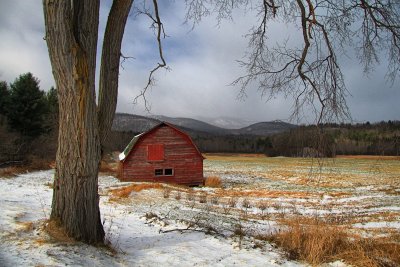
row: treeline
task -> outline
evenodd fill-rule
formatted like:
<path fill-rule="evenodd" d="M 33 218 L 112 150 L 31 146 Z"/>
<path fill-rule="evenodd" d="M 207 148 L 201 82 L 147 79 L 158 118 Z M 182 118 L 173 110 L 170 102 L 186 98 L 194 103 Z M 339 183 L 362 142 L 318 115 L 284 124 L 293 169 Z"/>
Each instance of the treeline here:
<path fill-rule="evenodd" d="M 202 153 L 263 153 L 270 156 L 313 157 L 319 156 L 330 157 L 337 155 L 400 155 L 400 121 L 383 121 L 378 123 L 344 124 L 325 124 L 318 128 L 314 125 L 298 127 L 282 133 L 268 136 L 236 135 L 214 135 L 186 129 Z M 57 92 L 55 88 L 50 88 L 45 92 L 39 86 L 39 80 L 30 73 L 20 75 L 11 85 L 4 81 L 0 81 L 0 168 L 20 161 L 24 164 L 35 158 L 54 160 L 57 148 L 58 122 L 58 103 Z M 104 153 L 116 151 L 122 151 L 136 133 L 130 132 L 120 132 L 112 131 L 103 149 Z"/>
<path fill-rule="evenodd" d="M 318 156 L 331 157 L 337 155 L 389 155 L 400 156 L 400 121 L 383 121 L 378 123 L 348 124 L 329 124 L 321 125 L 318 129 L 315 125 L 305 126 L 301 126 L 282 133 L 264 137 L 256 136 L 230 135 L 232 136 L 215 136 L 199 133 L 192 132 L 191 136 L 202 152 L 250 153 L 263 153 L 270 156 L 309 157 L 314 157 Z"/>
<path fill-rule="evenodd" d="M 13 83 L 9 84 L 4 81 L 0 81 L 0 167 L 19 162 L 26 163 L 34 158 L 47 159 L 55 159 L 58 122 L 58 100 L 56 88 L 49 88 L 46 93 L 39 86 L 39 80 L 30 73 L 26 73 L 20 75 Z"/>
<path fill-rule="evenodd" d="M 389 155 L 400 156 L 400 121 L 383 121 L 378 123 L 348 124 L 325 124 L 318 128 L 314 125 L 305 126 L 301 126 L 282 133 L 268 136 L 238 135 L 216 135 L 185 129 L 189 134 L 202 153 L 261 153 L 271 156 L 304 157 L 332 157 L 336 155 Z M 112 132 L 104 148 L 105 152 L 118 151 L 122 151 L 136 133 L 130 132 Z"/>

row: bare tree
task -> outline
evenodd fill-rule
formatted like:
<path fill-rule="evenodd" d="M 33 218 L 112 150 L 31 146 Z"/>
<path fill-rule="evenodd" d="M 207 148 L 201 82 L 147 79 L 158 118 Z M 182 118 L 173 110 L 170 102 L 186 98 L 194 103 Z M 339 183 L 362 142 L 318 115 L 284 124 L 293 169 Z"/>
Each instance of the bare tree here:
<path fill-rule="evenodd" d="M 59 104 L 59 132 L 52 206 L 51 219 L 58 221 L 65 229 L 68 235 L 76 239 L 89 243 L 104 242 L 104 232 L 100 217 L 98 187 L 98 170 L 102 147 L 110 131 L 116 108 L 118 89 L 118 80 L 121 52 L 121 44 L 127 19 L 132 6 L 133 0 L 114 0 L 111 7 L 104 36 L 100 73 L 98 107 L 95 98 L 95 78 L 100 0 L 79 0 L 65 1 L 43 0 L 46 31 L 45 37 L 48 47 L 54 77 L 57 85 Z M 157 1 L 153 0 L 156 28 L 160 33 L 162 25 L 158 13 Z M 158 37 L 158 43 L 161 48 L 161 39 Z"/>
<path fill-rule="evenodd" d="M 246 73 L 231 84 L 241 86 L 241 96 L 246 96 L 246 91 L 250 84 L 256 83 L 263 96 L 272 98 L 279 94 L 293 97 L 293 115 L 297 117 L 305 106 L 313 108 L 317 116 L 317 123 L 333 120 L 350 118 L 346 100 L 347 91 L 339 60 L 349 47 L 356 48 L 358 58 L 363 65 L 366 73 L 370 71 L 376 63 L 380 62 L 380 58 L 386 55 L 388 62 L 387 79 L 392 82 L 396 79 L 400 69 L 400 2 L 392 0 L 264 0 L 257 1 L 244 0 L 186 0 L 187 13 L 186 20 L 198 24 L 204 16 L 216 14 L 217 20 L 232 19 L 232 15 L 235 9 L 246 9 L 251 14 L 256 14 L 259 23 L 253 27 L 248 35 L 249 44 L 246 59 L 240 62 Z M 301 34 L 295 36 L 301 38 L 300 45 L 289 41 L 272 45 L 273 40 L 268 39 L 268 26 L 273 20 L 292 25 Z"/>

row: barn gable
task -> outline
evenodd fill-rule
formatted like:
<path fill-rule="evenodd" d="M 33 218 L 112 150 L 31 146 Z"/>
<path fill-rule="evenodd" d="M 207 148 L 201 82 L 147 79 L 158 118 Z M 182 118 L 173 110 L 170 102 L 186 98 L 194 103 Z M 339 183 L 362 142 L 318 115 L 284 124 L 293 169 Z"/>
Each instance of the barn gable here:
<path fill-rule="evenodd" d="M 119 156 L 120 161 L 124 161 L 129 154 L 134 148 L 137 143 L 147 135 L 154 131 L 163 126 L 167 126 L 173 129 L 179 133 L 187 139 L 196 150 L 199 155 L 200 156 L 204 159 L 203 155 L 201 153 L 198 149 L 197 147 L 189 136 L 181 130 L 169 123 L 165 122 L 162 122 L 157 125 L 151 129 L 146 132 L 141 133 L 133 137 L 133 138 L 124 150 Z"/>
<path fill-rule="evenodd" d="M 204 158 L 189 136 L 181 130 L 168 123 L 162 122 L 148 131 L 135 136 L 120 155 L 120 160 L 122 168 L 120 175 L 120 179 L 124 181 L 139 181 L 168 182 L 191 185 L 203 184 L 203 160 Z"/>

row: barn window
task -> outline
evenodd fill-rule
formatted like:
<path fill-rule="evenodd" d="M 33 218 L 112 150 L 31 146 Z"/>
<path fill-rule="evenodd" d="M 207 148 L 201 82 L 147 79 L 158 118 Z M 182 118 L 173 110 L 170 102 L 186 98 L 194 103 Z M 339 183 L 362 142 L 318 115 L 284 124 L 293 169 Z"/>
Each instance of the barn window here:
<path fill-rule="evenodd" d="M 173 174 L 173 169 L 171 168 L 168 168 L 164 169 L 155 169 L 154 172 L 155 176 L 172 176 Z"/>
<path fill-rule="evenodd" d="M 162 144 L 150 144 L 152 145 L 148 145 L 148 160 L 151 161 L 160 161 L 164 160 L 164 145 Z"/>
<path fill-rule="evenodd" d="M 164 175 L 168 176 L 172 176 L 173 174 L 173 169 L 169 168 L 170 169 L 164 169 Z"/>

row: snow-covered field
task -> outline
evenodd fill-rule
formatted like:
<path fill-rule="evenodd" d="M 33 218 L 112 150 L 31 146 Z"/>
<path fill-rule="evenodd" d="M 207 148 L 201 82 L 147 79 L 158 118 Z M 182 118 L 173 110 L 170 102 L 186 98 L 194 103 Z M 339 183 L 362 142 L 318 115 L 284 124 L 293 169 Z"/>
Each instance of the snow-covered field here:
<path fill-rule="evenodd" d="M 29 173 L 10 178 L 0 178 L 0 266 L 216 266 L 302 266 L 306 264 L 286 260 L 284 254 L 272 245 L 251 236 L 281 229 L 279 221 L 292 215 L 313 216 L 329 216 L 365 235 L 386 234 L 400 229 L 400 164 L 398 160 L 383 161 L 345 160 L 318 162 L 301 159 L 209 156 L 205 163 L 205 176 L 221 176 L 224 188 L 188 188 L 172 186 L 131 192 L 128 198 L 119 197 L 111 191 L 131 184 L 119 182 L 115 177 L 100 175 L 99 180 L 102 214 L 106 236 L 114 250 L 89 246 L 80 243 L 55 241 L 43 230 L 50 212 L 53 170 Z M 341 261 L 330 266 L 342 266 Z"/>

